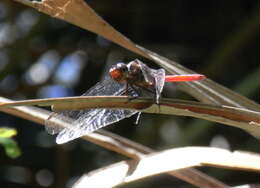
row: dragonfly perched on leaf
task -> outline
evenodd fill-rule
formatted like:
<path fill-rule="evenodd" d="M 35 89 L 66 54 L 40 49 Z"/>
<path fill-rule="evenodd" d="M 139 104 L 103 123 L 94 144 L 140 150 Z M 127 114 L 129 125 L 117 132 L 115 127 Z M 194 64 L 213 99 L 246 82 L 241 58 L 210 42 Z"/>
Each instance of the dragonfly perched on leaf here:
<path fill-rule="evenodd" d="M 156 70 L 149 67 L 137 59 L 126 64 L 121 62 L 113 66 L 109 71 L 110 77 L 105 78 L 104 80 L 98 83 L 87 91 L 83 96 L 105 96 L 109 95 L 116 96 L 126 95 L 134 97 L 143 96 L 145 92 L 146 94 L 149 93 L 153 95 L 155 99 L 155 103 L 159 104 L 160 96 L 165 82 L 177 82 L 203 80 L 206 76 L 199 74 L 175 75 L 165 75 L 165 69 L 160 69 Z M 109 109 L 103 108 L 101 109 L 90 109 L 66 111 L 58 113 L 54 113 L 46 120 L 47 130 L 50 134 L 58 134 L 55 141 L 60 144 L 73 140 L 103 127 L 119 121 L 137 113 L 139 111 L 122 109 Z M 69 126 L 65 127 L 61 127 L 52 120 L 65 120 Z"/>

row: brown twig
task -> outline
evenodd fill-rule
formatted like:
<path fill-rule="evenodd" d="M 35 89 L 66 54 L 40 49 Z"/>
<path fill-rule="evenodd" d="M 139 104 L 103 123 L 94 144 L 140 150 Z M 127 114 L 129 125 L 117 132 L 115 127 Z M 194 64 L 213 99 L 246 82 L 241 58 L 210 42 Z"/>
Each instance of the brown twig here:
<path fill-rule="evenodd" d="M 260 113 L 244 109 L 227 106 L 223 106 L 204 104 L 199 102 L 191 101 L 168 99 L 162 99 L 160 102 L 160 106 L 154 104 L 152 99 L 143 98 L 139 98 L 134 100 L 129 101 L 129 98 L 125 96 L 81 96 L 79 97 L 70 97 L 62 98 L 42 99 L 18 101 L 8 103 L 4 103 L 0 104 L 0 108 L 11 106 L 20 105 L 31 105 L 48 106 L 52 106 L 55 111 L 71 110 L 75 110 L 91 108 L 122 108 L 126 109 L 137 110 L 148 113 L 152 113 L 172 115 L 177 115 L 194 117 L 211 121 L 220 123 L 231 126 L 237 127 L 249 132 L 253 132 L 256 136 L 260 135 Z"/>
<path fill-rule="evenodd" d="M 146 155 L 146 154 L 154 152 L 153 150 L 140 144 L 136 143 L 132 141 L 104 130 L 99 130 L 81 138 L 88 141 L 101 146 L 109 150 L 111 150 L 134 159 L 139 159 Z M 221 182 L 195 169 L 189 168 L 191 169 L 184 169 L 179 171 L 173 172 L 169 172 L 169 174 L 199 187 L 212 188 L 217 187 L 221 187 L 225 188 L 226 186 Z M 38 123 L 44 125 L 45 121 L 49 116 L 52 113 L 50 112 L 36 107 L 21 106 L 17 107 L 1 108 L 0 110 L 7 113 Z M 0 103 L 12 102 L 12 101 L 2 97 L 0 99 Z M 66 126 L 66 122 L 64 122 L 64 126 Z"/>

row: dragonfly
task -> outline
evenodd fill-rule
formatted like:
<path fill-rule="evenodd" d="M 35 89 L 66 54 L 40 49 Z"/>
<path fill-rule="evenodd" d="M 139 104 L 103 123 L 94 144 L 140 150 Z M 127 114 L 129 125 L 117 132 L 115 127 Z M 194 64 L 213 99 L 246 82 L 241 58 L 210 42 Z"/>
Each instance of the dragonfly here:
<path fill-rule="evenodd" d="M 206 76 L 199 74 L 175 75 L 165 75 L 165 69 L 154 69 L 149 67 L 141 61 L 136 59 L 127 63 L 120 62 L 110 68 L 109 73 L 109 77 L 106 77 L 103 81 L 99 82 L 81 96 L 118 96 L 125 95 L 133 97 L 148 95 L 153 95 L 156 104 L 159 104 L 160 97 L 164 86 L 165 82 L 178 82 L 202 80 Z M 65 143 L 95 131 L 101 128 L 129 117 L 141 112 L 135 110 L 100 108 L 98 109 L 68 110 L 63 112 L 53 113 L 50 116 L 46 121 L 47 132 L 51 134 L 58 134 L 55 141 L 59 144 Z M 61 127 L 52 120 L 64 120 L 69 123 L 67 127 Z"/>

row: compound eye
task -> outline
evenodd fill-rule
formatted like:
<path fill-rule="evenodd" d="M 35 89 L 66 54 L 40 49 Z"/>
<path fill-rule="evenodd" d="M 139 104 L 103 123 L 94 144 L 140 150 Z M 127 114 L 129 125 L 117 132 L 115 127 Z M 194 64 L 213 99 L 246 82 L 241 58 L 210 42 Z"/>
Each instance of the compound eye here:
<path fill-rule="evenodd" d="M 128 70 L 127 65 L 124 63 L 120 63 L 122 62 L 116 64 L 116 69 L 117 69 L 123 73 L 126 73 Z"/>
<path fill-rule="evenodd" d="M 128 72 L 128 68 L 127 68 L 126 64 L 122 63 L 119 63 L 117 64 L 110 69 L 109 73 L 112 79 L 114 79 L 116 81 L 121 82 L 125 81 L 127 72 Z"/>

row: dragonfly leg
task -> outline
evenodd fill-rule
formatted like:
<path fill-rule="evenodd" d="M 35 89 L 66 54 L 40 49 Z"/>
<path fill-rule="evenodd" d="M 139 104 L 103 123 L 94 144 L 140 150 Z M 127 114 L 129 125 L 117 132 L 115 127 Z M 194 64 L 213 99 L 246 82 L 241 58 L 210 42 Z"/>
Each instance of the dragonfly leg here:
<path fill-rule="evenodd" d="M 135 99 L 138 98 L 139 95 L 137 90 L 135 89 L 137 88 L 135 88 L 131 85 L 128 83 L 127 83 L 124 91 L 122 95 L 124 95 L 128 96 L 128 100 L 130 101 Z M 133 91 L 134 89 L 135 94 L 133 95 L 129 95 L 129 89 L 130 87 Z"/>
<path fill-rule="evenodd" d="M 127 83 L 126 82 L 125 89 L 122 95 L 124 95 L 128 96 L 128 94 L 129 84 Z"/>
<path fill-rule="evenodd" d="M 137 97 L 141 95 L 140 91 L 132 85 L 130 85 L 131 89 L 135 92 L 135 95 L 133 95 Z"/>
<path fill-rule="evenodd" d="M 129 101 L 136 99 L 140 96 L 140 94 L 138 90 L 132 85 L 129 85 L 130 87 L 135 93 L 134 95 L 129 96 Z"/>
<path fill-rule="evenodd" d="M 138 125 L 140 121 L 140 117 L 142 112 L 138 112 L 137 115 L 135 123 L 135 125 Z"/>

